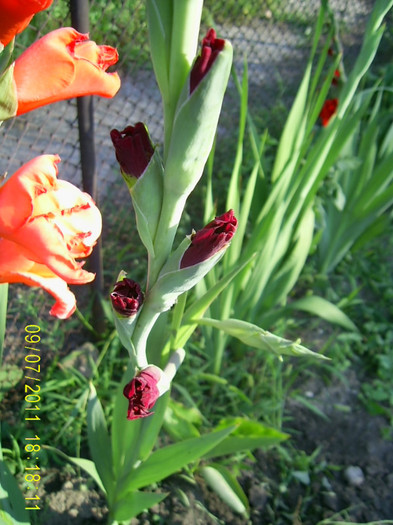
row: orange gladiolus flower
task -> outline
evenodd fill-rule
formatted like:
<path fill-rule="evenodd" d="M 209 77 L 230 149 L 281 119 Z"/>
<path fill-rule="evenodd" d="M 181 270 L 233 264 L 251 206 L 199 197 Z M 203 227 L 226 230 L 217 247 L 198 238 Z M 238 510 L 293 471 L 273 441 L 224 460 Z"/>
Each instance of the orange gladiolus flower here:
<path fill-rule="evenodd" d="M 95 275 L 82 269 L 83 264 L 74 259 L 87 257 L 91 252 L 101 232 L 101 215 L 90 196 L 68 182 L 57 179 L 57 164 L 61 161 L 58 155 L 42 155 L 32 160 L 20 168 L 0 189 L 0 283 L 20 282 L 32 286 L 40 286 L 54 296 L 57 301 L 49 313 L 60 318 L 67 318 L 74 312 L 76 305 L 75 297 L 66 284 L 83 284 L 93 280 Z"/>
<path fill-rule="evenodd" d="M 106 73 L 107 68 L 118 61 L 118 54 L 115 48 L 103 45 L 98 46 L 95 42 L 88 40 L 88 34 L 82 34 L 71 28 L 61 28 L 47 34 L 32 45 L 15 61 L 14 78 L 18 103 L 17 116 L 47 104 L 70 98 L 88 95 L 99 95 L 105 97 L 113 97 L 120 88 L 120 79 L 117 73 Z"/>
<path fill-rule="evenodd" d="M 53 0 L 0 0 L 0 11 L 1 15 L 0 20 L 0 41 L 5 47 L 14 37 L 14 36 L 22 32 L 30 22 L 34 15 L 38 12 L 46 9 L 51 5 Z"/>

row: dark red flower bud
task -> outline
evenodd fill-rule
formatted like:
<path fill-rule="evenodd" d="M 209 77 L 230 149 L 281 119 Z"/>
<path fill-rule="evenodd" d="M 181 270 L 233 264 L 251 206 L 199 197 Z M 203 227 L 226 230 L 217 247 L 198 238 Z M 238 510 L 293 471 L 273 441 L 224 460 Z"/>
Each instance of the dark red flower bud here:
<path fill-rule="evenodd" d="M 154 151 L 146 126 L 142 122 L 138 122 L 135 126 L 128 126 L 121 132 L 115 129 L 110 132 L 111 137 L 116 153 L 116 157 L 124 174 L 137 178 L 143 174 L 149 163 Z"/>
<path fill-rule="evenodd" d="M 131 317 L 137 313 L 143 302 L 144 296 L 138 283 L 125 277 L 123 280 L 117 282 L 114 287 L 113 291 L 110 295 L 113 307 L 116 312 L 126 317 Z"/>
<path fill-rule="evenodd" d="M 340 72 L 337 68 L 334 73 L 334 75 L 332 81 L 332 85 L 337 86 L 339 82 L 340 76 Z"/>
<path fill-rule="evenodd" d="M 324 104 L 320 113 L 319 116 L 320 117 L 322 126 L 326 127 L 328 124 L 331 118 L 336 112 L 338 105 L 338 99 L 336 98 L 334 99 L 327 99 Z"/>
<path fill-rule="evenodd" d="M 225 40 L 216 38 L 216 33 L 214 29 L 210 29 L 203 40 L 202 45 L 201 54 L 197 58 L 193 66 L 190 77 L 190 95 L 209 70 L 220 51 L 222 51 L 225 44 Z"/>
<path fill-rule="evenodd" d="M 150 411 L 160 395 L 159 389 L 157 385 L 161 378 L 162 372 L 157 366 L 149 366 L 144 369 L 125 386 L 123 392 L 124 396 L 128 399 L 129 403 L 127 415 L 127 420 L 134 420 L 154 414 Z"/>
<path fill-rule="evenodd" d="M 232 209 L 221 216 L 216 218 L 192 236 L 192 240 L 190 245 L 183 255 L 180 264 L 180 268 L 186 268 L 202 262 L 210 258 L 216 253 L 228 245 L 237 229 L 237 220 Z"/>

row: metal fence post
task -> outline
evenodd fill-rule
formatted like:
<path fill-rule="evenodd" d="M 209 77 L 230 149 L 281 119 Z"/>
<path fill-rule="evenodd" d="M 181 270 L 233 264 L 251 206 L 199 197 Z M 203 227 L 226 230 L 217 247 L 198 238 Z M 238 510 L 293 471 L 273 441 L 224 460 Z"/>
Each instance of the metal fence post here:
<path fill-rule="evenodd" d="M 94 117 L 93 96 L 77 97 L 77 106 L 81 165 L 83 190 L 90 194 L 97 203 L 96 166 L 95 144 L 94 133 Z M 89 259 L 89 269 L 95 273 L 96 277 L 91 286 L 93 293 L 93 305 L 92 326 L 100 335 L 105 331 L 105 318 L 100 298 L 103 294 L 103 269 L 101 245 L 101 240 L 99 239 Z M 89 33 L 89 0 L 70 0 L 71 25 L 78 31 L 82 33 Z"/>

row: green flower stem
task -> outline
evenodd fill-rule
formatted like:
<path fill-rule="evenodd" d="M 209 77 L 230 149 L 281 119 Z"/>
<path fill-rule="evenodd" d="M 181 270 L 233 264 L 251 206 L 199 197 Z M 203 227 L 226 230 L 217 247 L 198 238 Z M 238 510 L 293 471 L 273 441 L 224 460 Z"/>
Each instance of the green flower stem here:
<path fill-rule="evenodd" d="M 0 366 L 2 362 L 3 348 L 4 343 L 6 328 L 6 315 L 7 311 L 8 289 L 8 283 L 3 283 L 5 284 L 0 284 Z"/>
<path fill-rule="evenodd" d="M 164 194 L 160 218 L 154 244 L 154 249 L 155 257 L 151 259 L 149 271 L 149 284 L 150 288 L 154 285 L 162 268 L 171 252 L 176 233 L 188 195 L 182 195 L 176 198 L 164 190 Z"/>
<path fill-rule="evenodd" d="M 139 316 L 137 322 L 132 338 L 132 342 L 135 348 L 137 365 L 140 368 L 145 368 L 149 364 L 146 353 L 147 341 L 149 335 L 156 321 L 161 312 L 157 312 L 150 307 L 148 299 L 147 299 L 144 304 Z"/>
<path fill-rule="evenodd" d="M 172 131 L 174 115 L 179 97 L 196 55 L 198 43 L 199 30 L 203 4 L 203 0 L 173 0 L 173 9 L 172 28 L 169 63 L 169 73 L 168 96 L 164 98 L 164 126 L 165 130 L 164 143 L 164 161 L 166 160 Z"/>

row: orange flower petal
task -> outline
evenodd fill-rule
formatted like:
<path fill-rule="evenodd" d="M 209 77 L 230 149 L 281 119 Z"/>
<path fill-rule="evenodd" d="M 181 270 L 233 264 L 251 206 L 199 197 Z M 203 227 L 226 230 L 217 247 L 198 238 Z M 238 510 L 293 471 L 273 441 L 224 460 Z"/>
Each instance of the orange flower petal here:
<path fill-rule="evenodd" d="M 87 95 L 98 95 L 106 97 L 113 97 L 120 88 L 120 79 L 117 73 L 106 73 L 106 69 L 117 61 L 118 56 L 116 50 L 108 46 L 98 46 L 93 42 L 88 40 L 88 35 L 79 33 L 74 28 L 61 28 L 47 34 L 32 45 L 15 61 L 14 78 L 17 92 L 18 104 L 17 116 L 41 106 L 70 98 Z"/>
<path fill-rule="evenodd" d="M 22 32 L 30 22 L 33 16 L 38 12 L 47 9 L 51 4 L 53 0 L 0 0 L 0 11 L 1 15 L 0 20 L 0 41 L 5 47 L 14 37 L 14 36 Z"/>
<path fill-rule="evenodd" d="M 2 247 L 0 251 L 0 282 L 24 282 L 31 285 L 39 285 L 54 295 L 60 305 L 60 295 L 64 295 L 62 307 L 56 306 L 54 315 L 70 311 L 71 296 L 66 284 L 83 284 L 94 280 L 94 274 L 82 269 L 83 264 L 74 259 L 86 257 L 90 254 L 101 231 L 101 215 L 90 196 L 68 182 L 57 180 L 57 165 L 60 159 L 57 155 L 43 155 L 30 161 L 7 180 L 0 189 L 0 241 Z"/>
<path fill-rule="evenodd" d="M 22 283 L 31 286 L 38 286 L 44 289 L 56 299 L 56 304 L 51 308 L 50 314 L 62 319 L 68 318 L 75 310 L 76 306 L 76 302 L 74 294 L 67 288 L 67 283 L 48 270 L 45 266 L 35 263 L 24 256 L 18 245 L 4 239 L 0 239 L 0 253 L 6 254 L 6 258 L 0 257 L 0 283 Z"/>

